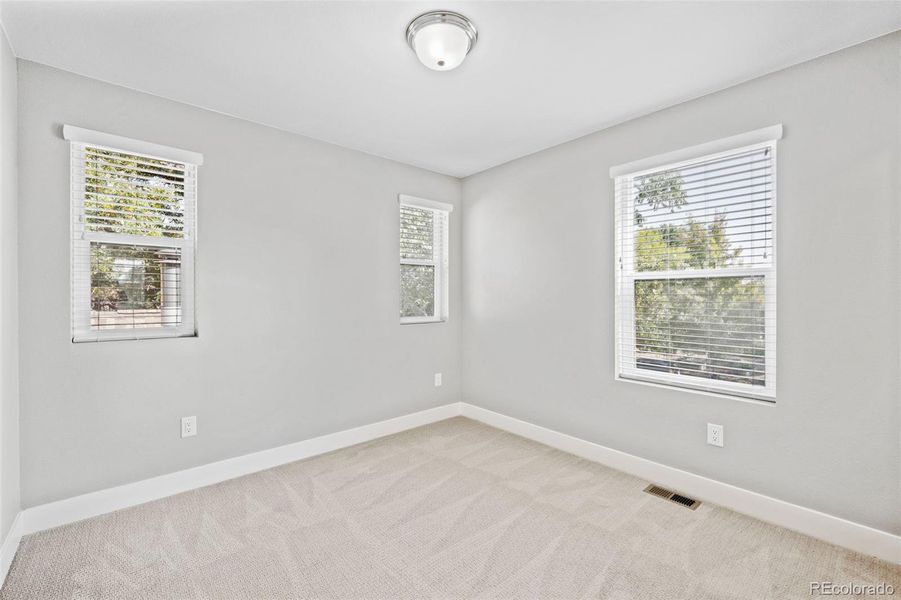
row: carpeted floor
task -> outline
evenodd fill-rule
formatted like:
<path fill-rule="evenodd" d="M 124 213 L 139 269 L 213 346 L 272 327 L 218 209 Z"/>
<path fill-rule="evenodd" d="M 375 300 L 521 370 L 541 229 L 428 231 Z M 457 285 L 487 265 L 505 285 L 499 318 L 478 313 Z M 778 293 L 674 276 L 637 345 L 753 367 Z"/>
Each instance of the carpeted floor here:
<path fill-rule="evenodd" d="M 508 598 L 713 599 L 810 598 L 810 582 L 889 583 L 901 596 L 901 569 L 706 503 L 694 511 L 643 493 L 645 481 L 461 417 L 23 538 L 0 599 L 102 598 L 254 598 Z"/>

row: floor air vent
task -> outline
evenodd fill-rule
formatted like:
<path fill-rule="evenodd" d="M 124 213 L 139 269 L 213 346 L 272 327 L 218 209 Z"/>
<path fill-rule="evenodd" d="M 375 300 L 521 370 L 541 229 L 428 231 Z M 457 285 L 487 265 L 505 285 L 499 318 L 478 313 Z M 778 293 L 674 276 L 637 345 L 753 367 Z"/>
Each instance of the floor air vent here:
<path fill-rule="evenodd" d="M 694 510 L 701 504 L 701 502 L 689 497 L 676 493 L 672 491 L 653 484 L 651 484 L 646 487 L 644 491 L 652 495 L 654 495 Z"/>

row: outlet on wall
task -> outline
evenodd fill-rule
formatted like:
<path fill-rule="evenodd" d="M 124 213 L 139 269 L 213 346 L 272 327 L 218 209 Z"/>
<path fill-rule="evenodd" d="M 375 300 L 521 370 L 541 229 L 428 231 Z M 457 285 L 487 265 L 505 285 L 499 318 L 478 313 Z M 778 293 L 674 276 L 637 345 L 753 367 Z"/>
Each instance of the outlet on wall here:
<path fill-rule="evenodd" d="M 194 436 L 197 434 L 197 420 L 196 416 L 190 416 L 188 417 L 183 417 L 181 420 L 181 437 L 184 438 Z"/>
<path fill-rule="evenodd" d="M 707 423 L 707 444 L 719 447 L 724 447 L 724 429 L 722 425 Z"/>
<path fill-rule="evenodd" d="M 442 385 L 442 374 L 440 373 L 435 373 L 434 376 L 434 386 L 437 387 L 441 387 Z"/>

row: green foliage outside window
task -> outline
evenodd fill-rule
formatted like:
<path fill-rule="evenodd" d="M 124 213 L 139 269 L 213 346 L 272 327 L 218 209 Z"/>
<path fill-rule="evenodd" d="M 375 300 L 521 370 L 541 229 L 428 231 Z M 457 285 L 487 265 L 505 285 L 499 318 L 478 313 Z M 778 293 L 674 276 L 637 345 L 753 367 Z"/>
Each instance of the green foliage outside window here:
<path fill-rule="evenodd" d="M 401 222 L 400 251 L 401 304 L 400 313 L 401 318 L 414 317 L 435 317 L 435 307 L 436 269 L 434 265 L 414 264 L 405 264 L 405 261 L 435 261 L 436 234 L 438 229 L 433 211 L 411 206 L 401 206 L 400 213 Z"/>
<path fill-rule="evenodd" d="M 85 150 L 85 231 L 148 237 L 184 238 L 184 173 L 180 164 L 87 146 Z M 149 310 L 161 309 L 163 302 L 162 279 L 165 266 L 178 258 L 173 249 L 100 243 L 91 243 L 91 304 L 94 311 Z"/>
<path fill-rule="evenodd" d="M 635 280 L 634 286 L 636 367 L 643 369 L 759 385 L 765 385 L 764 351 L 765 333 L 764 279 L 760 276 L 726 276 L 722 277 Z M 638 181 L 634 213 L 634 267 L 636 272 L 712 269 L 741 265 L 742 248 L 734 247 L 728 235 L 728 215 L 721 211 L 705 221 L 677 216 L 687 202 L 683 179 L 677 171 L 651 175 Z"/>

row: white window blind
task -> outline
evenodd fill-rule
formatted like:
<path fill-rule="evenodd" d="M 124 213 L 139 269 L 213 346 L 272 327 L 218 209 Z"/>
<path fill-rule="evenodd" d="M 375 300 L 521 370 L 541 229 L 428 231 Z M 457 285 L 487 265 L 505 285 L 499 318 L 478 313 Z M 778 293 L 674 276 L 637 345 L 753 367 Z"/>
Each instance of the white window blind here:
<path fill-rule="evenodd" d="M 774 400 L 776 386 L 775 139 L 616 176 L 617 324 L 618 377 L 759 399 Z"/>
<path fill-rule="evenodd" d="M 448 277 L 448 223 L 452 205 L 400 195 L 400 319 L 402 323 L 417 323 L 443 321 L 447 319 Z"/>
<path fill-rule="evenodd" d="M 73 128 L 65 131 L 70 143 L 72 211 L 72 308 L 73 342 L 187 336 L 194 335 L 194 260 L 197 176 L 197 164 L 81 141 L 87 139 L 100 139 L 132 148 L 140 147 L 141 142 Z M 161 146 L 147 145 L 155 151 Z"/>

